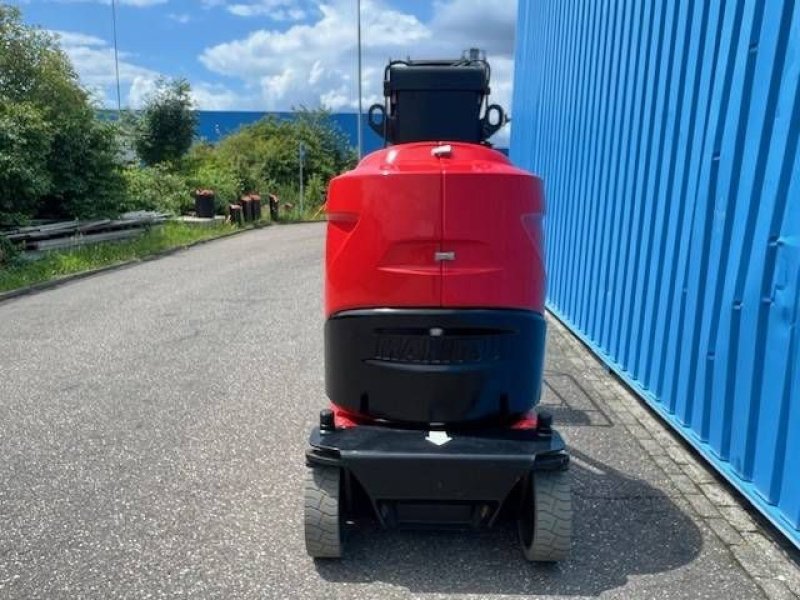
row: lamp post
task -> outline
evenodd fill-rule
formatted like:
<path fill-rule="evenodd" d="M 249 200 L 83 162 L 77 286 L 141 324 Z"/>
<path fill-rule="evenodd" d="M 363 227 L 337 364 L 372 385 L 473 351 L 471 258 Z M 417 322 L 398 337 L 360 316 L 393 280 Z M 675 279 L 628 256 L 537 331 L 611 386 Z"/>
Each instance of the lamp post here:
<path fill-rule="evenodd" d="M 120 80 L 119 71 L 118 48 L 117 37 L 116 14 L 116 0 L 111 0 L 112 14 L 113 29 L 114 51 L 115 63 L 116 83 L 117 99 L 118 115 L 121 115 L 121 103 Z"/>
<path fill-rule="evenodd" d="M 357 131 L 358 157 L 359 161 L 362 157 L 363 149 L 362 116 L 363 112 L 362 101 L 362 54 L 361 31 L 361 0 L 357 0 L 357 51 L 358 73 L 358 108 Z"/>

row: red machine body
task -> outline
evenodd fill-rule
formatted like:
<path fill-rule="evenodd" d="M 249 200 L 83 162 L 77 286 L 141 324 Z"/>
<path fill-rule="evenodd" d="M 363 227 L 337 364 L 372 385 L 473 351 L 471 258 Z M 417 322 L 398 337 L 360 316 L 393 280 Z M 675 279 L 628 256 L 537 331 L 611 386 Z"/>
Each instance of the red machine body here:
<path fill-rule="evenodd" d="M 326 207 L 328 218 L 325 282 L 325 310 L 328 317 L 345 310 L 361 308 L 437 307 L 442 308 L 512 308 L 543 312 L 545 288 L 542 221 L 544 209 L 541 179 L 513 166 L 503 154 L 483 146 L 458 143 L 443 145 L 426 142 L 394 146 L 368 155 L 357 168 L 332 180 Z"/>
<path fill-rule="evenodd" d="M 550 562 L 564 559 L 569 551 L 571 524 L 566 446 L 547 413 L 534 410 L 541 392 L 546 335 L 542 181 L 487 146 L 489 137 L 507 122 L 502 107 L 488 103 L 490 67 L 474 48 L 457 60 L 390 61 L 384 74 L 384 102 L 368 110 L 368 124 L 390 147 L 366 156 L 355 169 L 334 179 L 329 186 L 325 278 L 325 387 L 332 406 L 320 411 L 319 424 L 310 434 L 306 460 L 310 468 L 305 493 L 305 532 L 307 553 L 316 558 L 341 557 L 344 531 L 362 517 L 375 518 L 384 527 L 484 528 L 507 516 L 516 517 L 522 549 L 528 560 Z"/>
<path fill-rule="evenodd" d="M 524 416 L 538 402 L 544 349 L 543 309 L 545 292 L 542 221 L 544 208 L 541 180 L 513 166 L 503 154 L 478 144 L 421 142 L 398 145 L 370 154 L 354 170 L 332 180 L 327 203 L 328 221 L 326 264 L 326 389 L 342 424 L 345 416 L 415 426 L 435 424 L 462 425 L 491 421 L 509 426 Z"/>

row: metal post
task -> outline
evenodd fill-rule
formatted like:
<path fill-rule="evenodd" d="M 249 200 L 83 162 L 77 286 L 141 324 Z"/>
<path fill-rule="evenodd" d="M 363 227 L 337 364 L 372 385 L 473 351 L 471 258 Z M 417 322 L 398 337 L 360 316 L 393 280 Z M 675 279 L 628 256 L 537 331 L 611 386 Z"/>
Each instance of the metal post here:
<path fill-rule="evenodd" d="M 363 118 L 362 95 L 362 54 L 361 31 L 361 0 L 357 0 L 357 51 L 358 73 L 358 111 L 357 132 L 358 154 L 359 161 L 363 155 L 363 143 L 362 122 Z"/>
<path fill-rule="evenodd" d="M 118 48 L 117 36 L 116 13 L 116 0 L 111 0 L 112 11 L 113 33 L 115 62 L 116 82 L 118 113 L 121 114 L 121 101 L 120 80 L 119 71 Z"/>
<path fill-rule="evenodd" d="M 301 219 L 304 214 L 304 189 L 303 172 L 304 166 L 305 150 L 303 142 L 300 142 L 299 147 L 299 175 L 300 197 L 300 207 Z"/>

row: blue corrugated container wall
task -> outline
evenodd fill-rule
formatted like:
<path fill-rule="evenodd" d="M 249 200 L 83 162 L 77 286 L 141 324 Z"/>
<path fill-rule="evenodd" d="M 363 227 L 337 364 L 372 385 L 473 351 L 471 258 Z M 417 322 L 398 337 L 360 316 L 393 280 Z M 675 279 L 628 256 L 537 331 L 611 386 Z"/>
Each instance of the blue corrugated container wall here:
<path fill-rule="evenodd" d="M 511 157 L 517 164 L 543 176 L 549 206 L 546 225 L 550 308 L 799 547 L 800 543 L 800 156 L 800 1 L 612 0 L 519 0 Z"/>

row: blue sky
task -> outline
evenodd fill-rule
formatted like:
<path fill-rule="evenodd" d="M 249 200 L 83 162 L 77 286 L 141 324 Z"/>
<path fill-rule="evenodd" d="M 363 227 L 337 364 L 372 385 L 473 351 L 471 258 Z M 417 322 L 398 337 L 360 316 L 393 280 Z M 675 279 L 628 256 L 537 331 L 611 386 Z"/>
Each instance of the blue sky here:
<path fill-rule="evenodd" d="M 210 110 L 286 110 L 298 105 L 315 106 L 323 104 L 336 111 L 353 111 L 357 105 L 355 0 L 117 0 L 118 37 L 121 63 L 122 105 L 139 107 L 159 76 L 184 76 L 192 83 L 197 107 Z M 493 101 L 510 106 L 516 0 L 362 0 L 365 105 L 380 100 L 383 67 L 388 58 L 459 56 L 463 50 L 474 45 L 486 50 L 493 69 Z M 21 6 L 26 22 L 60 33 L 62 45 L 72 59 L 84 84 L 107 106 L 115 106 L 111 11 L 110 0 L 0 0 Z"/>

